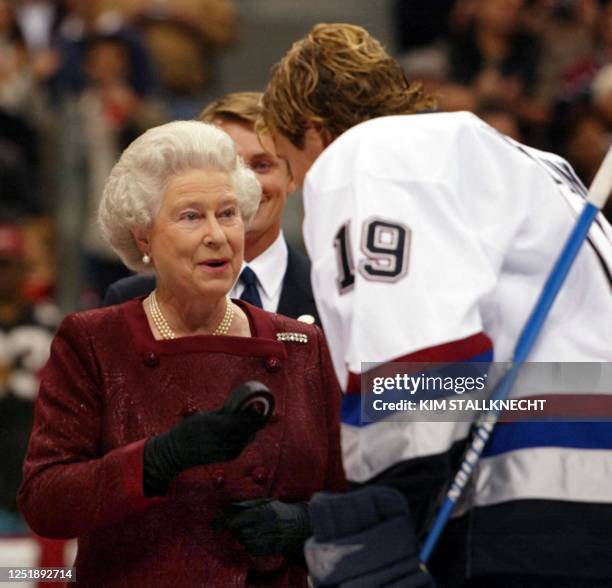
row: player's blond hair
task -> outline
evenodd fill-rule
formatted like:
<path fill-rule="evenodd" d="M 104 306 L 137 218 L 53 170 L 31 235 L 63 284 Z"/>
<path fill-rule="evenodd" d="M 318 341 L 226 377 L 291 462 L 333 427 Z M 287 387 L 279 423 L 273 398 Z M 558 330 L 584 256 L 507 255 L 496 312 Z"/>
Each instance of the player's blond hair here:
<path fill-rule="evenodd" d="M 256 124 L 256 130 L 284 134 L 296 147 L 302 147 L 305 129 L 313 125 L 319 125 L 327 130 L 333 140 L 352 126 L 372 118 L 389 115 L 415 113 L 436 107 L 434 99 L 425 93 L 421 84 L 409 82 L 400 65 L 388 55 L 383 46 L 362 27 L 346 24 L 316 24 L 304 39 L 297 41 L 279 63 L 274 66 L 271 79 L 262 98 L 262 113 Z"/>
<path fill-rule="evenodd" d="M 212 102 L 205 107 L 199 115 L 198 118 L 201 122 L 212 123 L 219 118 L 226 120 L 246 123 L 254 126 L 258 117 L 261 112 L 261 99 L 263 95 L 261 92 L 235 92 L 226 94 L 219 99 Z"/>

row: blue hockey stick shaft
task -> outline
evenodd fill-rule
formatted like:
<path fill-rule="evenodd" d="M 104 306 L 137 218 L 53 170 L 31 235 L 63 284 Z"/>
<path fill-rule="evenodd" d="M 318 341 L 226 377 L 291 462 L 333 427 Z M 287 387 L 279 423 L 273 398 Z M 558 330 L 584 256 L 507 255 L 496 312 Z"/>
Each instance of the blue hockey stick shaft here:
<path fill-rule="evenodd" d="M 526 360 L 534 345 L 551 308 L 588 234 L 591 224 L 606 201 L 612 187 L 612 147 L 607 154 L 591 186 L 584 209 L 575 224 L 559 256 L 523 329 L 516 345 L 511 368 L 504 375 L 495 388 L 491 398 L 495 400 L 502 400 L 508 397 L 516 380 L 521 366 Z M 471 444 L 429 531 L 421 550 L 419 557 L 423 564 L 427 563 L 477 463 L 499 417 L 499 411 L 489 411 L 479 418 Z"/>

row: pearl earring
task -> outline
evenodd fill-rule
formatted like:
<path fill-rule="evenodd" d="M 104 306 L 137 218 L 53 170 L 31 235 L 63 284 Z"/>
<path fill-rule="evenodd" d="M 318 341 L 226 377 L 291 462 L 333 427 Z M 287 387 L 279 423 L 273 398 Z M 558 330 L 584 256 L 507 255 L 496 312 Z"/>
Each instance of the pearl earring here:
<path fill-rule="evenodd" d="M 146 265 L 149 265 L 151 262 L 151 257 L 148 255 L 150 254 L 145 253 L 142 258 L 142 262 Z"/>

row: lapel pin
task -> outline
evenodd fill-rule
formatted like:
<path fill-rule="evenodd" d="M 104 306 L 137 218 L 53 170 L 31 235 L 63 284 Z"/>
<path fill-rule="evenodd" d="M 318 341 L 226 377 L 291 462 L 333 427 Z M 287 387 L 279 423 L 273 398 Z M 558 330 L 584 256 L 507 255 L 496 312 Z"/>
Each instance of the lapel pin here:
<path fill-rule="evenodd" d="M 278 341 L 291 342 L 304 343 L 304 344 L 308 342 L 308 337 L 305 333 L 291 332 L 283 332 L 281 333 L 277 333 L 276 337 Z"/>

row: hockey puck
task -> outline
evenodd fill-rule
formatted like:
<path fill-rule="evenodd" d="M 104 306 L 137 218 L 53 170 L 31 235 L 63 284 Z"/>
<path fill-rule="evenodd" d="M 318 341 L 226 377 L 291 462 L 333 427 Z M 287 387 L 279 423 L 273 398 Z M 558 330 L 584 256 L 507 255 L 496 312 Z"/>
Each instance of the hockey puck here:
<path fill-rule="evenodd" d="M 232 413 L 242 412 L 248 410 L 252 410 L 267 418 L 272 415 L 275 405 L 275 399 L 269 388 L 262 383 L 257 381 L 248 381 L 233 390 L 225 402 L 224 407 L 225 411 Z"/>

